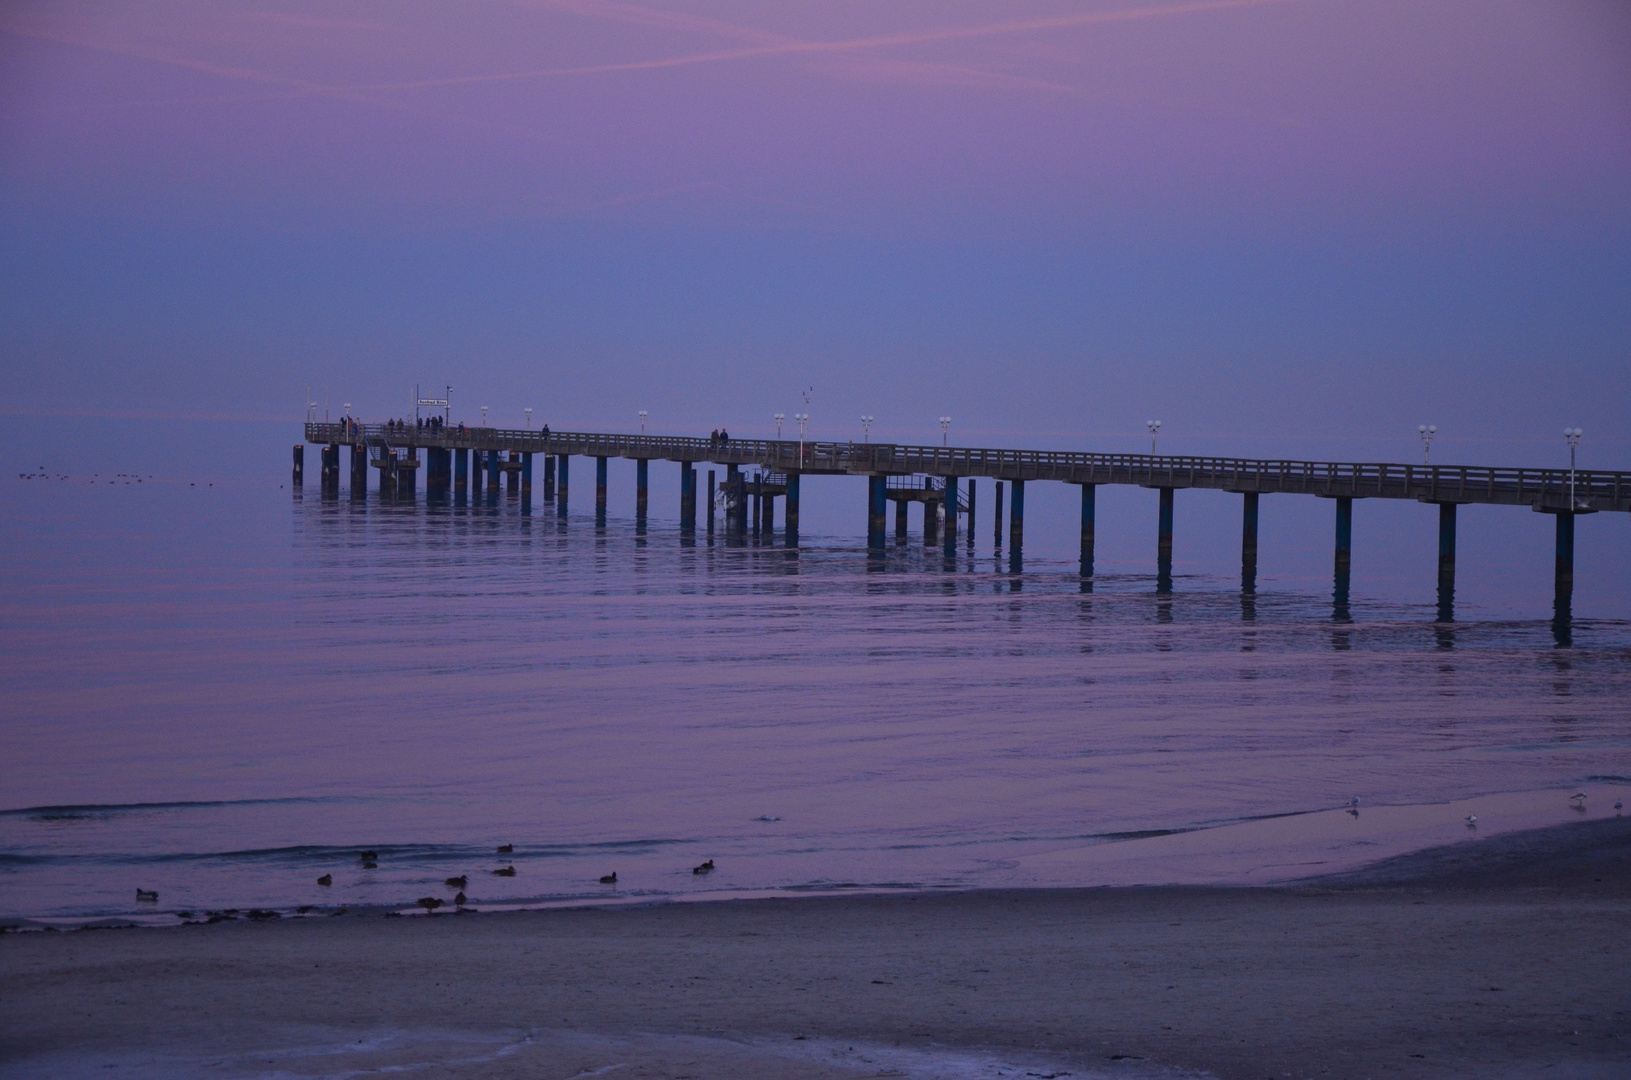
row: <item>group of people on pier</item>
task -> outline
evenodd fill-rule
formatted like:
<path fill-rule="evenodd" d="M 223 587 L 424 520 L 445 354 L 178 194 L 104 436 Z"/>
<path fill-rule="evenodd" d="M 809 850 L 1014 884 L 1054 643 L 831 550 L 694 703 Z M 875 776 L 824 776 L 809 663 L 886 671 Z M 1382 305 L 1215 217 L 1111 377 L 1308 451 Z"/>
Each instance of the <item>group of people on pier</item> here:
<path fill-rule="evenodd" d="M 725 429 L 721 428 L 715 430 L 711 433 L 710 440 L 710 449 L 720 449 L 728 446 L 729 440 L 729 433 Z"/>

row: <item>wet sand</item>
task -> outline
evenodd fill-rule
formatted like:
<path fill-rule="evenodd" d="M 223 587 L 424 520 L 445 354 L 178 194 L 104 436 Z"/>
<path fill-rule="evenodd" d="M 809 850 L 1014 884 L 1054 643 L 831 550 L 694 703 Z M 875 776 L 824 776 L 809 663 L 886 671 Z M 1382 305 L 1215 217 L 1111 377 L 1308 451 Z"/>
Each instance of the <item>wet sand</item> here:
<path fill-rule="evenodd" d="M 445 1077 L 785 1077 L 1058 1075 L 1145 1077 L 1192 1071 L 1227 1077 L 1603 1077 L 1631 1075 L 1631 819 L 1606 819 L 1421 852 L 1348 874 L 1281 888 L 1130 888 L 835 897 L 400 918 L 372 914 L 155 929 L 6 934 L 0 945 L 0 1076 L 356 1076 L 382 1069 Z"/>

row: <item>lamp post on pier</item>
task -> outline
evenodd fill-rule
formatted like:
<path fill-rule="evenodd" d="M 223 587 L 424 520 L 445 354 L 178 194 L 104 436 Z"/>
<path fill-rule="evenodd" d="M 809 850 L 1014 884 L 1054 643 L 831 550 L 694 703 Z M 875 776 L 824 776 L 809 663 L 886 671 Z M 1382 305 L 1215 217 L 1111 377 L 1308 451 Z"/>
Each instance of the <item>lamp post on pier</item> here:
<path fill-rule="evenodd" d="M 526 416 L 526 424 L 529 432 L 531 428 L 531 416 L 534 411 L 532 407 L 527 407 L 523 409 Z"/>
<path fill-rule="evenodd" d="M 1584 430 L 1578 427 L 1564 428 L 1564 436 L 1570 448 L 1570 475 L 1569 486 L 1571 511 L 1575 504 L 1576 460 L 1576 451 Z"/>
<path fill-rule="evenodd" d="M 479 408 L 482 415 L 482 421 L 483 427 L 487 427 L 487 415 L 489 410 L 488 406 L 483 405 Z"/>
<path fill-rule="evenodd" d="M 1418 432 L 1424 447 L 1424 466 L 1428 466 L 1430 462 L 1430 444 L 1436 433 L 1436 425 L 1418 425 Z"/>
<path fill-rule="evenodd" d="M 646 429 L 646 421 L 648 414 L 648 410 L 643 409 L 638 411 L 641 428 L 641 437 L 644 438 Z"/>
<path fill-rule="evenodd" d="M 794 413 L 794 419 L 798 422 L 800 436 L 799 447 L 799 458 L 801 465 L 804 458 L 805 437 L 809 418 L 809 413 Z"/>
<path fill-rule="evenodd" d="M 778 442 L 781 440 L 783 422 L 785 418 L 785 413 L 778 412 L 772 415 L 777 425 L 777 433 L 776 438 Z"/>
<path fill-rule="evenodd" d="M 860 419 L 863 426 L 864 440 L 865 445 L 870 443 L 870 428 L 875 418 L 871 415 L 863 414 Z"/>
<path fill-rule="evenodd" d="M 1162 425 L 1162 421 L 1158 420 L 1148 420 L 1147 425 L 1151 438 L 1151 456 L 1156 456 L 1156 442 L 1159 431 Z"/>
<path fill-rule="evenodd" d="M 942 444 L 944 449 L 948 444 L 948 437 L 949 427 L 953 419 L 948 416 L 941 416 L 938 421 L 942 431 Z"/>

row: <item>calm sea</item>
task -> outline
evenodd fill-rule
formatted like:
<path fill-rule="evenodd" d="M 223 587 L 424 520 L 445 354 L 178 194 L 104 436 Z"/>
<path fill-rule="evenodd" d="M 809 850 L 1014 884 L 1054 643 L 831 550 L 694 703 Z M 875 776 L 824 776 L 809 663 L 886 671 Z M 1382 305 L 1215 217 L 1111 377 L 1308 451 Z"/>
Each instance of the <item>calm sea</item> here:
<path fill-rule="evenodd" d="M 681 539 L 654 466 L 652 523 L 642 531 L 618 512 L 599 528 L 580 466 L 572 516 L 562 523 L 541 499 L 466 506 L 296 495 L 276 480 L 107 475 L 5 480 L 3 738 L 0 789 L 0 915 L 60 919 L 209 910 L 410 903 L 463 873 L 476 906 L 583 899 L 684 897 L 794 890 L 1096 884 L 1091 868 L 1038 874 L 1032 856 L 1343 807 L 1432 806 L 1504 792 L 1557 790 L 1558 820 L 1566 820 L 1566 788 L 1591 786 L 1595 814 L 1631 776 L 1631 624 L 1587 603 L 1562 640 L 1547 610 L 1513 611 L 1492 588 L 1461 597 L 1454 625 L 1435 624 L 1432 596 L 1392 597 L 1357 578 L 1347 620 L 1337 619 L 1326 583 L 1266 575 L 1251 599 L 1231 573 L 1180 573 L 1170 594 L 1157 594 L 1154 575 L 1112 559 L 1087 593 L 1068 554 L 1070 535 L 1035 544 L 1019 575 L 992 552 L 987 504 L 974 547 L 949 565 L 914 539 L 870 558 L 861 533 L 814 513 L 800 545 Z M 157 890 L 157 904 L 136 903 L 136 888 Z"/>

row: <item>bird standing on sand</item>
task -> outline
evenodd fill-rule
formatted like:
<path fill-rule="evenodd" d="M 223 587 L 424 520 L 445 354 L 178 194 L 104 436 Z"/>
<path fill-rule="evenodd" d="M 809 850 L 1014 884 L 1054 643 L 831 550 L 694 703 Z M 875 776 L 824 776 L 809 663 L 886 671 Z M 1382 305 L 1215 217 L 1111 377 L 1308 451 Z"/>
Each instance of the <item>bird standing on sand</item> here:
<path fill-rule="evenodd" d="M 467 897 L 463 891 L 459 891 L 454 898 L 455 907 L 463 907 L 467 901 Z"/>
<path fill-rule="evenodd" d="M 1356 809 L 1360 804 L 1360 797 L 1356 795 L 1351 797 L 1348 803 L 1348 807 Z"/>
<path fill-rule="evenodd" d="M 601 876 L 599 880 L 601 884 L 617 884 L 617 875 L 615 871 L 612 874 Z"/>
<path fill-rule="evenodd" d="M 1571 804 L 1573 808 L 1578 811 L 1584 811 L 1585 807 L 1586 794 L 1583 792 L 1578 792 L 1571 797 Z"/>
<path fill-rule="evenodd" d="M 438 908 L 443 906 L 444 902 L 440 898 L 432 897 L 423 897 L 418 900 L 417 904 L 425 909 L 429 913 L 433 913 Z"/>
<path fill-rule="evenodd" d="M 329 874 L 324 874 L 315 881 L 321 886 L 327 887 L 332 885 L 332 876 Z"/>
<path fill-rule="evenodd" d="M 1614 804 L 1613 808 L 1618 814 L 1623 808 L 1623 802 L 1617 799 Z"/>
<path fill-rule="evenodd" d="M 1477 818 L 1475 814 L 1468 814 L 1465 819 L 1469 828 L 1476 828 Z"/>

